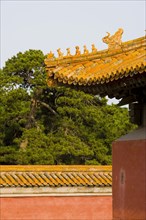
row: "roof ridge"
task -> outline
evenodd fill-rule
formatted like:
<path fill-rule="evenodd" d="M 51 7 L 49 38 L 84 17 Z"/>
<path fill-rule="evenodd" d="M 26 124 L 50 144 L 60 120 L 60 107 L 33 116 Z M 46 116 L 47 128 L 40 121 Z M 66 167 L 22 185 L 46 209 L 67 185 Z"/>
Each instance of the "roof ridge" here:
<path fill-rule="evenodd" d="M 0 165 L 0 172 L 8 172 L 13 171 L 13 172 L 17 171 L 17 172 L 33 171 L 37 172 L 38 171 L 58 172 L 62 172 L 60 171 L 67 172 L 72 172 L 70 171 L 78 172 L 82 171 L 86 172 L 91 171 L 110 171 L 112 170 L 112 166 L 108 165 L 109 166 L 90 165 Z"/>
<path fill-rule="evenodd" d="M 56 66 L 63 65 L 63 64 L 65 65 L 73 63 L 83 62 L 95 59 L 100 59 L 113 56 L 117 54 L 117 55 L 124 52 L 126 53 L 128 51 L 132 50 L 137 49 L 143 46 L 146 46 L 146 36 L 144 36 L 139 38 L 138 38 L 124 42 L 123 41 L 119 47 L 120 48 L 114 49 L 106 49 L 98 51 L 85 54 L 74 55 L 66 56 L 59 58 L 54 58 L 56 57 L 50 58 L 48 54 L 48 56 L 44 61 L 46 65 L 46 69 L 50 69 L 52 66 L 52 68 Z"/>

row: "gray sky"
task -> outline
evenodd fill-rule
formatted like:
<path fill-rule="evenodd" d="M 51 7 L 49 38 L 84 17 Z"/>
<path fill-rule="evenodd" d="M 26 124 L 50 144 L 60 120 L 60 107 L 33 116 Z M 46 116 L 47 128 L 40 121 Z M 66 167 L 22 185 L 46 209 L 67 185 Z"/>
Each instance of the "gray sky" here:
<path fill-rule="evenodd" d="M 71 48 L 71 51 L 74 55 L 74 46 L 79 45 L 82 51 L 83 45 L 87 45 L 89 51 L 93 42 L 99 50 L 103 49 L 107 47 L 102 41 L 102 37 L 106 36 L 106 30 L 112 34 L 120 27 L 124 28 L 123 41 L 131 40 L 143 36 L 145 33 L 145 0 L 127 1 L 129 0 L 123 1 L 68 1 L 21 1 L 12 1 L 1 0 L 1 62 L 3 67 L 5 61 L 15 55 L 20 51 L 23 52 L 30 49 L 41 49 L 45 54 L 52 50 L 57 56 L 56 50 L 60 47 L 65 54 L 67 46 Z"/>

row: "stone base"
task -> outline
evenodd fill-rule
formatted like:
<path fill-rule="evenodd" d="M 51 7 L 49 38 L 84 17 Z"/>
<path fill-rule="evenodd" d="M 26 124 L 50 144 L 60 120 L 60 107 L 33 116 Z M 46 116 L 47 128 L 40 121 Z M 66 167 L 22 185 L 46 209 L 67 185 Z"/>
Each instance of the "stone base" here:
<path fill-rule="evenodd" d="M 141 128 L 134 132 L 125 136 L 118 140 L 113 143 L 113 219 L 115 220 L 119 219 L 124 220 L 146 220 L 146 128 Z"/>

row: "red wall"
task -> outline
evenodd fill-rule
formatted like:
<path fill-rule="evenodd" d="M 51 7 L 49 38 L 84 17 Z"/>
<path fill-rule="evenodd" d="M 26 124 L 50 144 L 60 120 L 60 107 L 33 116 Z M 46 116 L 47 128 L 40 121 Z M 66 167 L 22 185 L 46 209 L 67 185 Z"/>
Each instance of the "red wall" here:
<path fill-rule="evenodd" d="M 75 197 L 29 197 L 1 198 L 1 220 L 106 220 L 112 220 L 112 196 L 106 196 L 102 197 L 98 196 L 86 196 L 82 197 L 77 196 Z"/>
<path fill-rule="evenodd" d="M 146 220 L 146 140 L 129 140 L 127 141 L 117 141 L 113 143 L 113 219 L 130 220 Z"/>

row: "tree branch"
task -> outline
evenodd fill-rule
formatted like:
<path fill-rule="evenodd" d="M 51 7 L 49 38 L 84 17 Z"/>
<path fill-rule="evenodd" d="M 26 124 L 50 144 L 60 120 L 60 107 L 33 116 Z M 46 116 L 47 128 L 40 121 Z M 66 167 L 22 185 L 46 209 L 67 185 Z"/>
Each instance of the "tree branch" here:
<path fill-rule="evenodd" d="M 49 105 L 44 102 L 38 100 L 37 102 L 41 104 L 41 105 L 45 107 L 55 115 L 58 115 L 56 111 L 52 109 Z"/>

